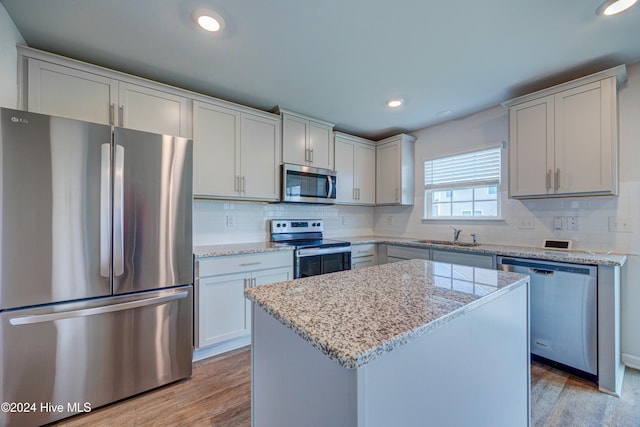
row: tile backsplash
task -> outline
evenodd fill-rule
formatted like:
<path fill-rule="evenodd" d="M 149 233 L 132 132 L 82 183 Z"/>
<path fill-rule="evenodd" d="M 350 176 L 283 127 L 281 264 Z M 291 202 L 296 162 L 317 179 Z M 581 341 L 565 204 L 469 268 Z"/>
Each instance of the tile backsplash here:
<path fill-rule="evenodd" d="M 193 207 L 193 220 L 194 246 L 205 245 L 264 241 L 269 239 L 268 222 L 271 218 L 302 219 L 324 219 L 325 237 L 369 235 L 373 234 L 373 207 L 348 206 L 336 205 L 310 205 L 298 204 L 220 201 L 212 200 L 194 200 Z"/>

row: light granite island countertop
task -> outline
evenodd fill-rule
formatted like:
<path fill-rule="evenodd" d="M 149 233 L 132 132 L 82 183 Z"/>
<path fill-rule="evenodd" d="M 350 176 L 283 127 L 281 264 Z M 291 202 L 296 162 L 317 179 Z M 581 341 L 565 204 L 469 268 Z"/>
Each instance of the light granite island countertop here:
<path fill-rule="evenodd" d="M 411 260 L 284 282 L 248 289 L 244 293 L 252 302 L 252 421 L 254 426 L 281 425 L 335 425 L 356 426 L 399 425 L 454 425 L 529 425 L 529 391 L 528 276 L 499 271 L 419 260 Z"/>

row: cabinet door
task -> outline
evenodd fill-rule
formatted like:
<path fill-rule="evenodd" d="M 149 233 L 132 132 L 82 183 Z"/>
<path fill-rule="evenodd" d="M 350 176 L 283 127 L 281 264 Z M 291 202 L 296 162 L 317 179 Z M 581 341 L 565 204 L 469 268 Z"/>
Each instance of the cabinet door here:
<path fill-rule="evenodd" d="M 250 330 L 249 316 L 247 312 L 248 307 L 244 295 L 244 289 L 251 284 L 245 273 L 209 277 L 200 279 L 199 286 L 199 347 L 204 347 L 249 334 Z"/>
<path fill-rule="evenodd" d="M 511 197 L 542 195 L 553 193 L 553 177 L 554 161 L 553 157 L 554 143 L 554 101 L 552 96 L 530 101 L 510 108 L 509 117 L 510 142 L 509 147 L 509 191 Z"/>
<path fill-rule="evenodd" d="M 358 203 L 365 204 L 374 204 L 376 200 L 375 187 L 375 181 L 376 177 L 375 170 L 376 165 L 375 162 L 375 148 L 365 144 L 356 144 L 356 183 L 358 199 Z"/>
<path fill-rule="evenodd" d="M 332 129 L 332 127 L 322 124 L 310 121 L 309 128 L 309 136 L 310 164 L 315 167 L 333 170 L 334 163 Z"/>
<path fill-rule="evenodd" d="M 251 286 L 257 286 L 286 281 L 293 279 L 293 268 L 291 264 L 291 267 L 284 267 L 260 271 L 251 272 Z M 251 302 L 246 298 L 246 321 L 249 326 L 251 325 Z"/>
<path fill-rule="evenodd" d="M 290 163 L 303 165 L 307 164 L 308 156 L 307 147 L 308 149 L 309 121 L 307 120 L 286 114 L 283 114 L 283 128 L 282 132 L 283 152 L 282 158 L 284 163 Z"/>
<path fill-rule="evenodd" d="M 98 75 L 29 58 L 28 65 L 28 88 L 27 111 L 58 116 L 104 124 L 111 124 L 118 95 L 117 91 L 118 81 Z"/>
<path fill-rule="evenodd" d="M 356 161 L 355 162 L 356 152 L 356 143 L 337 137 L 335 139 L 335 169 L 337 173 L 337 180 L 336 203 L 354 203 L 356 198 L 355 193 L 355 182 L 354 178 Z"/>
<path fill-rule="evenodd" d="M 615 183 L 617 182 L 615 170 L 611 165 L 615 163 L 616 123 L 613 111 L 615 107 L 615 77 L 609 79 L 581 86 L 574 89 L 565 91 L 555 96 L 555 185 L 557 194 L 578 193 L 609 193 L 616 192 Z"/>
<path fill-rule="evenodd" d="M 395 204 L 400 202 L 400 160 L 400 143 L 391 143 L 377 147 L 376 160 L 376 204 Z"/>
<path fill-rule="evenodd" d="M 207 103 L 194 102 L 194 154 L 194 166 L 193 170 L 194 182 L 194 195 L 205 197 L 235 197 L 239 195 L 238 191 L 240 176 L 239 144 L 240 132 L 240 112 Z"/>
<path fill-rule="evenodd" d="M 240 158 L 241 162 L 242 188 L 242 197 L 264 200 L 279 200 L 280 192 L 279 183 L 281 140 L 279 119 L 270 119 L 243 113 L 242 118 L 242 141 Z"/>
<path fill-rule="evenodd" d="M 179 96 L 142 86 L 121 82 L 119 88 L 118 124 L 123 127 L 167 135 L 190 137 L 187 124 L 187 99 Z"/>

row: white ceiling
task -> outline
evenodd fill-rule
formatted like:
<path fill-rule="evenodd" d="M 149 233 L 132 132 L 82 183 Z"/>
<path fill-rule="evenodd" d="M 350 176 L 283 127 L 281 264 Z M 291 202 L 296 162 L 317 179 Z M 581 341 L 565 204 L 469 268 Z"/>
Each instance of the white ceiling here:
<path fill-rule="evenodd" d="M 640 9 L 639 5 L 617 17 L 599 17 L 594 13 L 602 0 L 315 0 L 1 0 L 28 45 L 270 111 L 275 105 L 335 123 L 338 130 L 376 139 L 402 131 L 411 131 L 492 107 L 509 98 L 619 64 L 640 62 Z M 226 21 L 225 33 L 214 36 L 195 27 L 190 17 L 193 9 L 216 10 Z M 390 97 L 404 97 L 405 105 L 392 112 L 384 104 Z M 454 110 L 453 115 L 437 115 L 442 110 Z"/>

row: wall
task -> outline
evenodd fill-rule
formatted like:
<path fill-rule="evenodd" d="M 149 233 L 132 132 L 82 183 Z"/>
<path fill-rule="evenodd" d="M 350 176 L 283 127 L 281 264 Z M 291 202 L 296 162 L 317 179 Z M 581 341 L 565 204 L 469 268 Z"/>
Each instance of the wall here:
<path fill-rule="evenodd" d="M 4 107 L 17 108 L 17 57 L 16 44 L 23 44 L 24 40 L 16 28 L 2 3 L 0 3 L 0 106 Z"/>
<path fill-rule="evenodd" d="M 480 112 L 466 118 L 423 129 L 416 132 L 416 194 L 414 207 L 381 207 L 374 210 L 374 232 L 379 235 L 400 236 L 452 240 L 450 224 L 463 229 L 461 239 L 470 240 L 469 233 L 477 233 L 480 242 L 533 246 L 540 246 L 545 238 L 572 239 L 577 249 L 630 254 L 622 283 L 621 296 L 622 347 L 623 359 L 628 365 L 640 368 L 640 331 L 637 327 L 640 323 L 640 205 L 640 142 L 640 63 L 627 67 L 629 81 L 619 92 L 620 193 L 617 197 L 568 198 L 520 201 L 507 198 L 507 168 L 503 167 L 503 184 L 501 198 L 503 221 L 426 221 L 422 219 L 424 202 L 423 163 L 425 159 L 456 153 L 472 147 L 490 146 L 508 139 L 508 113 L 506 109 L 498 107 Z M 578 231 L 556 231 L 551 228 L 555 216 L 575 216 L 578 221 Z M 630 219 L 631 232 L 610 232 L 609 220 Z M 533 229 L 524 229 L 522 222 L 533 222 Z M 507 150 L 503 150 L 504 165 L 507 165 Z"/>
<path fill-rule="evenodd" d="M 264 241 L 269 239 L 268 220 L 273 218 L 288 219 L 324 219 L 325 237 L 341 237 L 373 235 L 373 207 L 282 204 L 247 202 L 196 200 L 193 206 L 193 217 L 194 245 L 202 245 Z"/>

